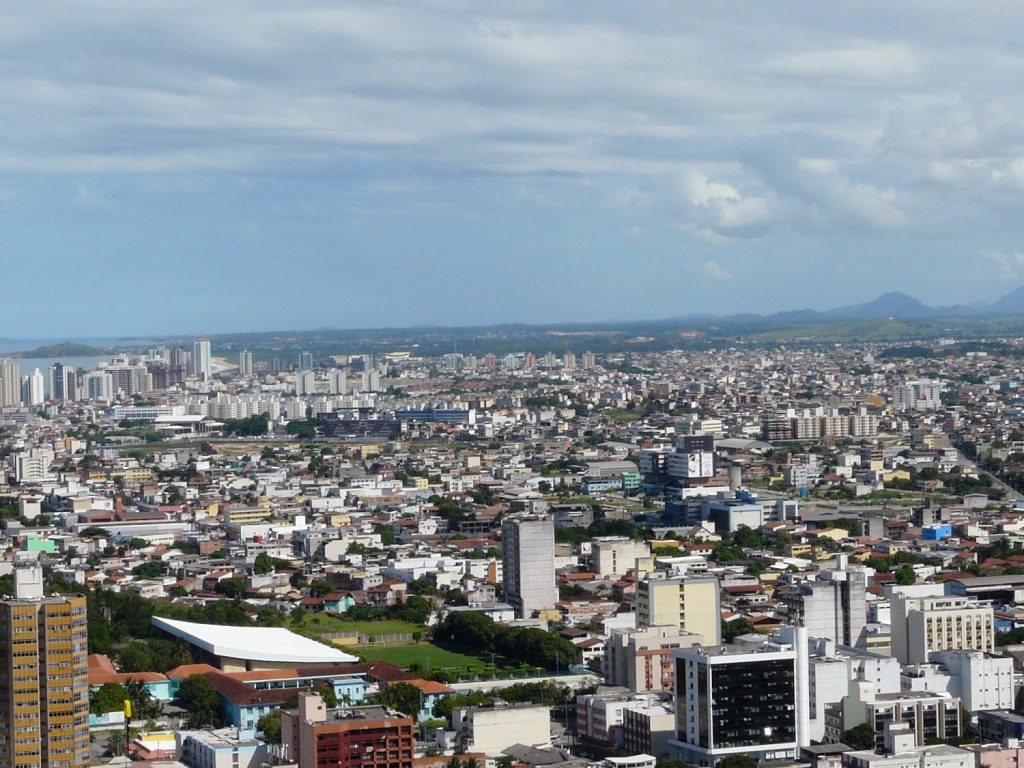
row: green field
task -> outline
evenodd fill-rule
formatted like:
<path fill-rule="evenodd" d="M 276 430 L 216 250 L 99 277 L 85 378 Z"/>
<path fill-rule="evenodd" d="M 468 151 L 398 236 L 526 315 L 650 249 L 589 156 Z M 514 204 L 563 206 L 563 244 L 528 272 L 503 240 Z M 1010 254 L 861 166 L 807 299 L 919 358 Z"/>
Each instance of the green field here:
<path fill-rule="evenodd" d="M 360 632 L 372 636 L 387 634 L 411 634 L 417 632 L 425 632 L 425 628 L 414 623 L 395 620 L 367 621 L 348 621 L 333 615 L 322 613 L 304 615 L 302 625 L 288 624 L 289 628 L 320 634 L 338 632 Z"/>
<path fill-rule="evenodd" d="M 481 672 L 488 662 L 472 656 L 447 650 L 426 642 L 415 644 L 400 644 L 374 647 L 369 645 L 352 649 L 360 656 L 370 661 L 385 660 L 404 668 L 417 663 L 425 670 L 434 670 L 445 668 L 455 674 L 461 674 L 471 667 Z"/>

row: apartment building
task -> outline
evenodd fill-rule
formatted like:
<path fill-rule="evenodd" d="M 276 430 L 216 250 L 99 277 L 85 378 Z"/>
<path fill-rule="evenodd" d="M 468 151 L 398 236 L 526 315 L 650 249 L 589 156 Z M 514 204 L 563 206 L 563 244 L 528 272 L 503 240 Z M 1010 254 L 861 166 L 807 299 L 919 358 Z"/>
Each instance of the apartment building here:
<path fill-rule="evenodd" d="M 5 650 L 6 670 L 0 677 L 0 765 L 16 768 L 86 768 L 90 765 L 88 716 L 87 619 L 85 597 L 76 595 L 44 596 L 42 568 L 38 566 L 15 568 L 15 598 L 0 600 L 0 648 Z"/>
<path fill-rule="evenodd" d="M 637 582 L 637 627 L 676 626 L 685 632 L 702 635 L 705 645 L 719 645 L 721 641 L 721 619 L 719 582 L 715 576 L 667 580 L 647 579 Z"/>

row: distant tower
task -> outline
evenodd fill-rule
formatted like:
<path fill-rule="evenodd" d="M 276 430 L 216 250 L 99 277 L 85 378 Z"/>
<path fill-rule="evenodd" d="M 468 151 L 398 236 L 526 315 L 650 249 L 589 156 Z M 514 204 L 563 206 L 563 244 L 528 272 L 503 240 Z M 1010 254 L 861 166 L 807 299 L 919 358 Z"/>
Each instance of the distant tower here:
<path fill-rule="evenodd" d="M 205 337 L 199 337 L 193 341 L 193 368 L 196 378 L 208 381 L 212 378 L 212 368 L 211 345 L 209 340 Z"/>
<path fill-rule="evenodd" d="M 17 407 L 21 402 L 21 381 L 20 366 L 17 360 L 0 358 L 0 407 Z"/>
<path fill-rule="evenodd" d="M 242 350 L 239 354 L 239 374 L 244 377 L 249 377 L 253 375 L 253 365 L 252 354 L 250 350 Z"/>
<path fill-rule="evenodd" d="M 76 399 L 77 379 L 76 370 L 58 361 L 50 369 L 50 393 L 51 399 L 61 402 L 72 401 Z"/>
<path fill-rule="evenodd" d="M 299 354 L 299 371 L 304 372 L 313 370 L 314 362 L 314 358 L 312 352 L 304 351 Z"/>
<path fill-rule="evenodd" d="M 35 368 L 32 373 L 25 377 L 23 388 L 23 401 L 30 406 L 35 406 L 43 404 L 45 400 L 45 392 L 44 377 L 39 368 Z"/>

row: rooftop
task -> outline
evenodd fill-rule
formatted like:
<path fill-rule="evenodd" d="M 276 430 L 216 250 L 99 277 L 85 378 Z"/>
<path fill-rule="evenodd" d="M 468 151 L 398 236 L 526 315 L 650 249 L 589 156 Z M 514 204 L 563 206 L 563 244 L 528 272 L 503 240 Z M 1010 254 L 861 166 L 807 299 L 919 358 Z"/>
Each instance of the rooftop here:
<path fill-rule="evenodd" d="M 203 624 L 157 617 L 152 617 L 152 625 L 216 656 L 246 660 L 303 664 L 360 661 L 356 657 L 279 627 L 241 627 Z"/>

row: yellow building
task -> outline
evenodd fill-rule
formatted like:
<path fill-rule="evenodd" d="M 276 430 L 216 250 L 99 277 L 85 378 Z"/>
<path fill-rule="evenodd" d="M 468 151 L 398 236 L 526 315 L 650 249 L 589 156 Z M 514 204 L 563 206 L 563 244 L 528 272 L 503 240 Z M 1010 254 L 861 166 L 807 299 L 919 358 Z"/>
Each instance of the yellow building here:
<path fill-rule="evenodd" d="M 702 636 L 706 645 L 719 645 L 721 641 L 721 619 L 719 583 L 716 577 L 696 577 L 691 578 L 668 580 L 647 579 L 637 582 L 637 627 L 670 625 Z"/>
<path fill-rule="evenodd" d="M 85 597 L 77 595 L 42 597 L 42 569 L 28 568 L 15 571 L 18 598 L 0 600 L 0 645 L 4 659 L 4 674 L 0 675 L 0 765 L 21 768 L 57 767 L 86 768 L 90 765 L 88 717 L 87 621 Z"/>

